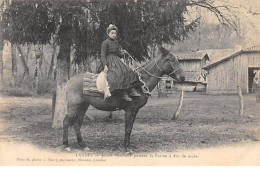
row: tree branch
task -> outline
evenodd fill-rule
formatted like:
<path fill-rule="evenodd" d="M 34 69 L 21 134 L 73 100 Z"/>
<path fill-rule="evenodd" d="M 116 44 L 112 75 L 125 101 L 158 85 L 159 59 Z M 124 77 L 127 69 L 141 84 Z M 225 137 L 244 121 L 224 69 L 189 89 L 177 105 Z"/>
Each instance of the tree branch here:
<path fill-rule="evenodd" d="M 228 5 L 223 6 L 225 5 L 214 6 L 212 1 L 200 0 L 198 1 L 192 0 L 186 5 L 189 6 L 198 6 L 206 9 L 213 13 L 221 24 L 226 27 L 230 27 L 236 31 L 237 33 L 238 31 L 238 27 L 235 21 L 236 20 L 233 20 L 236 18 L 235 14 L 236 13 L 231 10 L 232 6 Z M 227 15 L 229 14 L 224 15 L 223 12 L 227 12 L 233 15 Z M 233 8 L 237 8 L 235 7 L 233 7 Z M 234 19 L 233 18 L 231 17 L 234 17 Z"/>

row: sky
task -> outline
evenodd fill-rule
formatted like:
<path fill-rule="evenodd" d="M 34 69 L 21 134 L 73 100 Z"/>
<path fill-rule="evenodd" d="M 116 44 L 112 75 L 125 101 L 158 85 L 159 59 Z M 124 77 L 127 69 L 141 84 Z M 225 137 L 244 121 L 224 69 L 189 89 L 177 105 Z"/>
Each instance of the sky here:
<path fill-rule="evenodd" d="M 259 42 L 260 36 L 260 0 L 215 0 L 214 4 L 219 5 L 227 5 L 225 4 L 232 6 L 233 15 L 236 15 L 240 24 L 240 33 L 243 38 L 241 40 L 241 44 L 239 44 L 243 50 L 244 49 L 253 46 L 260 45 L 260 40 Z M 218 20 L 214 15 L 214 14 L 205 9 L 201 9 L 202 20 L 207 23 L 219 24 Z M 198 14 L 194 12 L 189 12 L 191 13 L 186 16 L 190 19 L 195 19 L 198 15 Z M 192 11 L 197 10 L 194 8 L 188 10 Z M 230 15 L 230 13 L 225 13 L 223 14 Z M 251 14 L 253 13 L 257 13 L 255 15 Z M 251 11 L 252 13 L 248 12 Z"/>

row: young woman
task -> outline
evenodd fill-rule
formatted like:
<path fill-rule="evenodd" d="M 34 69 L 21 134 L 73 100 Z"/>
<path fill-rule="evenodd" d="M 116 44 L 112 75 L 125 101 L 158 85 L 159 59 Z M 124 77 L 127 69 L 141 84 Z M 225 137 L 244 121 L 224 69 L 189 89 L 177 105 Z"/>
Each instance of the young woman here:
<path fill-rule="evenodd" d="M 113 92 L 120 92 L 122 93 L 122 97 L 120 97 L 126 101 L 132 101 L 132 100 L 129 96 L 139 97 L 141 95 L 136 92 L 137 91 L 133 88 L 135 87 L 142 84 L 141 83 L 138 78 L 138 75 L 129 67 L 120 60 L 120 57 L 126 52 L 125 50 L 121 50 L 121 48 L 116 39 L 118 30 L 116 26 L 112 25 L 109 25 L 108 29 L 107 27 L 107 32 L 108 38 L 104 41 L 103 42 L 101 46 L 101 63 L 103 64 L 104 70 L 107 74 L 107 80 L 110 86 L 110 91 L 113 95 Z"/>

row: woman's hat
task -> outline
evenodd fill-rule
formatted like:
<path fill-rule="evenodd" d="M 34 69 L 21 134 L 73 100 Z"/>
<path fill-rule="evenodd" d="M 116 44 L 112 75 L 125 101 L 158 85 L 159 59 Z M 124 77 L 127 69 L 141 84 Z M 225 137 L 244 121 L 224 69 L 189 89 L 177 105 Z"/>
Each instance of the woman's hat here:
<path fill-rule="evenodd" d="M 118 28 L 114 25 L 112 24 L 111 23 L 107 29 L 107 33 L 108 33 L 112 30 L 114 30 L 118 31 Z"/>

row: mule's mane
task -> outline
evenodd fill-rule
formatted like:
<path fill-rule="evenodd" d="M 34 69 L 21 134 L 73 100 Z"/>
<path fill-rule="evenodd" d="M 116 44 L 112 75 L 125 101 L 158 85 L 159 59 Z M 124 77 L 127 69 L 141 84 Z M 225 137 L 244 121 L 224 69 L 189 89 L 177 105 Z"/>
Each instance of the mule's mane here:
<path fill-rule="evenodd" d="M 154 58 L 150 60 L 149 60 L 140 66 L 139 66 L 136 68 L 137 70 L 143 68 L 147 68 L 149 66 L 151 65 L 149 64 L 153 63 L 152 60 L 153 62 L 155 58 Z"/>
<path fill-rule="evenodd" d="M 149 60 L 140 66 L 139 65 L 136 69 L 138 70 L 142 68 L 144 68 L 144 69 L 148 67 L 148 65 L 149 67 L 151 63 L 152 64 L 156 58 L 158 60 L 159 57 L 164 57 L 163 53 L 162 55 L 156 57 Z"/>
<path fill-rule="evenodd" d="M 169 55 L 169 51 L 162 47 L 161 46 L 161 50 L 159 51 L 161 51 L 161 55 L 151 59 L 152 60 L 149 60 L 140 66 L 137 66 L 139 67 L 135 69 L 140 69 L 142 67 L 143 68 L 147 68 L 152 62 L 153 61 L 158 58 L 161 57 L 163 57 L 167 55 L 168 53 Z"/>

